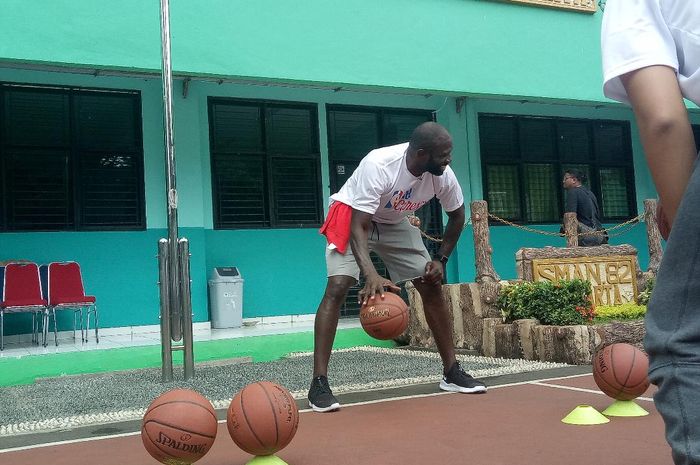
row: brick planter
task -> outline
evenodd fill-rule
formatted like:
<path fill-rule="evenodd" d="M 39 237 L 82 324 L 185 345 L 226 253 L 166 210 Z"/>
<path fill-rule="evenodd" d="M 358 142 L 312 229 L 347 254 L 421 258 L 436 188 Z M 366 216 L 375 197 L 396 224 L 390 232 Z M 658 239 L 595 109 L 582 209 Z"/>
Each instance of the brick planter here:
<path fill-rule="evenodd" d="M 443 285 L 443 291 L 452 315 L 453 325 L 453 341 L 455 348 L 475 350 L 485 356 L 564 363 L 578 365 L 591 363 L 593 353 L 600 347 L 618 342 L 626 342 L 641 348 L 644 335 L 643 321 L 616 322 L 599 325 L 583 325 L 561 326 L 540 325 L 536 320 L 517 320 L 512 323 L 504 324 L 500 318 L 483 318 L 480 302 L 479 287 L 474 283 Z M 415 289 L 409 288 L 410 319 L 409 327 L 399 341 L 415 347 L 435 349 L 435 342 L 426 322 L 422 302 L 419 295 Z"/>
<path fill-rule="evenodd" d="M 590 364 L 594 353 L 599 348 L 613 343 L 622 342 L 629 343 L 641 348 L 644 335 L 643 321 L 616 322 L 599 325 L 581 325 L 561 326 L 541 325 L 535 320 L 518 320 L 512 323 L 506 324 L 497 319 L 484 319 L 484 330 L 483 355 L 506 358 L 520 358 L 550 362 L 557 362 L 577 365 Z"/>
<path fill-rule="evenodd" d="M 481 353 L 483 337 L 483 318 L 480 298 L 479 287 L 476 283 L 463 283 L 457 284 L 443 285 L 443 292 L 452 316 L 453 330 L 453 343 L 455 348 L 476 350 Z M 407 288 L 410 310 L 409 328 L 397 341 L 421 348 L 436 348 L 434 339 L 426 321 L 422 301 L 418 292 L 410 283 Z"/>
<path fill-rule="evenodd" d="M 497 321 L 484 322 L 484 355 L 489 356 L 507 358 L 522 358 L 541 361 L 565 363 L 578 365 L 590 363 L 592 355 L 601 339 L 593 326 L 580 325 L 564 326 L 557 326 L 539 325 L 536 320 L 518 320 L 512 323 L 504 324 L 498 319 L 490 319 Z"/>

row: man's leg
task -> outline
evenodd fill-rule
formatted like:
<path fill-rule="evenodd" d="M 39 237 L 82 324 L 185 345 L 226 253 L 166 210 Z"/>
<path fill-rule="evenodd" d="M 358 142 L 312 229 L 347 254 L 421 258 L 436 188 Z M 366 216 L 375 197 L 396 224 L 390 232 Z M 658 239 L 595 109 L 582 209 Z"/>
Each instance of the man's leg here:
<path fill-rule="evenodd" d="M 444 377 L 440 384 L 440 388 L 444 390 L 465 393 L 479 393 L 486 392 L 486 388 L 483 382 L 475 379 L 463 371 L 456 359 L 453 340 L 453 331 L 452 318 L 443 294 L 441 284 L 430 284 L 423 282 L 419 279 L 414 279 L 413 283 L 421 296 L 426 320 L 432 332 L 442 360 Z"/>
<path fill-rule="evenodd" d="M 654 396 L 654 402 L 657 409 L 664 419 L 666 430 L 666 439 L 671 447 L 673 460 L 676 465 L 700 465 L 700 426 L 697 421 L 700 416 L 700 366 L 676 364 L 657 369 L 650 374 L 651 381 L 659 387 Z"/>
<path fill-rule="evenodd" d="M 314 378 L 320 376 L 327 376 L 327 370 L 338 322 L 341 307 L 347 295 L 348 289 L 357 282 L 352 276 L 329 276 L 324 294 L 316 313 L 314 329 L 314 367 L 313 374 Z"/>
<path fill-rule="evenodd" d="M 433 334 L 440 355 L 443 363 L 443 372 L 447 373 L 452 366 L 456 361 L 453 339 L 452 317 L 449 313 L 440 284 L 430 284 L 422 282 L 421 279 L 416 279 L 412 282 L 420 294 L 423 303 L 424 311 L 427 323 Z"/>
<path fill-rule="evenodd" d="M 384 262 L 392 279 L 396 282 L 412 281 L 421 296 L 426 320 L 432 332 L 443 363 L 444 378 L 439 387 L 444 390 L 468 393 L 486 391 L 484 384 L 465 373 L 456 361 L 453 339 L 452 318 L 443 295 L 441 283 L 432 285 L 424 282 L 420 278 L 425 272 L 426 265 L 430 260 L 430 256 L 425 247 L 419 229 L 410 225 L 406 219 L 398 224 L 377 224 L 378 233 L 376 240 L 370 239 L 370 246 L 377 252 Z"/>
<path fill-rule="evenodd" d="M 700 465 L 700 425 L 697 420 L 700 415 L 700 207 L 700 171 L 697 163 L 675 219 L 650 301 L 645 321 L 646 327 L 645 346 L 650 358 L 650 380 L 659 387 L 654 397 L 656 406 L 665 421 L 667 439 L 673 451 L 674 462 L 678 465 Z"/>
<path fill-rule="evenodd" d="M 308 395 L 309 406 L 316 412 L 330 412 L 340 408 L 340 404 L 333 394 L 327 376 L 328 366 L 339 318 L 340 309 L 350 287 L 357 281 L 355 277 L 340 274 L 329 276 L 324 294 L 316 314 L 314 330 L 314 363 L 313 376 Z M 340 264 L 347 262 L 347 258 L 334 252 L 327 254 L 327 262 L 330 274 L 341 268 Z"/>

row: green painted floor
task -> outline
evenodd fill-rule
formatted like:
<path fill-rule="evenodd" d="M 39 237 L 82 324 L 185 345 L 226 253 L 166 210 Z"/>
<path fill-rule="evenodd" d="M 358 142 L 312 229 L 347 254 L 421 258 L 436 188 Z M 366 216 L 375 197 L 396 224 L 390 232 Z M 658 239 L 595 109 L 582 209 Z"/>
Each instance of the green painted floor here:
<path fill-rule="evenodd" d="M 161 363 L 161 349 L 159 345 L 121 348 L 25 356 L 18 358 L 0 358 L 0 387 L 33 383 L 38 378 L 160 367 Z M 275 360 L 295 352 L 308 352 L 313 350 L 313 332 L 307 332 L 195 342 L 194 347 L 195 363 L 243 357 L 250 357 L 256 362 Z M 395 341 L 381 341 L 370 337 L 360 328 L 338 330 L 334 344 L 335 349 L 363 346 L 388 347 L 396 347 Z M 182 352 L 178 351 L 173 353 L 174 363 L 182 365 Z"/>

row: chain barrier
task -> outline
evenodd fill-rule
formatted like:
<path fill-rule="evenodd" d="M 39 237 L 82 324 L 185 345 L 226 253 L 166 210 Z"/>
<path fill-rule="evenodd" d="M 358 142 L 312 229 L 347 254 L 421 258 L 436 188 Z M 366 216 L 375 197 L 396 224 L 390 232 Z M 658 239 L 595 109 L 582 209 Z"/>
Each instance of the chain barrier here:
<path fill-rule="evenodd" d="M 636 217 L 619 224 L 600 230 L 578 233 L 577 236 L 581 236 L 598 234 L 602 231 L 608 232 L 608 237 L 614 237 L 626 234 L 639 224 L 644 215 L 641 214 Z M 524 231 L 548 236 L 561 237 L 566 237 L 566 233 L 546 231 L 514 223 L 491 213 L 488 213 L 489 218 L 509 226 L 511 226 Z M 442 238 L 431 236 L 421 229 L 421 235 L 428 240 L 435 242 L 442 242 Z M 628 227 L 621 232 L 611 233 L 611 232 L 624 227 Z M 464 228 L 466 229 L 467 225 L 471 223 L 471 216 L 465 224 Z"/>
<path fill-rule="evenodd" d="M 430 241 L 438 243 L 442 243 L 442 239 L 441 237 L 431 236 L 421 229 L 420 231 L 422 236 Z M 465 222 L 464 229 L 466 229 L 468 225 L 472 224 L 472 220 L 471 217 L 468 217 Z M 409 216 L 409 221 L 412 217 L 413 216 Z M 418 218 L 415 215 L 413 217 Z"/>
<path fill-rule="evenodd" d="M 614 237 L 623 235 L 627 233 L 633 229 L 635 227 L 640 224 L 640 222 L 636 222 L 633 224 L 631 224 L 624 230 L 623 231 L 612 234 L 611 235 L 609 232 L 608 237 Z"/>

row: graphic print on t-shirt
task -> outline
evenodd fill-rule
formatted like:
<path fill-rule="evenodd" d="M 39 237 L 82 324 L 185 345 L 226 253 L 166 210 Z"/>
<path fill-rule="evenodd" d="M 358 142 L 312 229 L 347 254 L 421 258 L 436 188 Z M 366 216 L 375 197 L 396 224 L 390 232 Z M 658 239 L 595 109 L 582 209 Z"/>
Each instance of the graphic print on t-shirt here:
<path fill-rule="evenodd" d="M 409 213 L 418 209 L 437 196 L 443 208 L 449 213 L 463 204 L 463 195 L 453 171 L 448 166 L 440 177 L 426 172 L 417 177 L 408 170 L 406 156 L 409 144 L 405 143 L 392 146 L 379 148 L 372 151 L 361 161 L 358 167 L 337 193 L 331 196 L 331 201 L 337 201 L 350 205 L 353 209 L 373 215 L 373 220 L 378 223 L 393 224 L 400 222 Z"/>
<path fill-rule="evenodd" d="M 394 191 L 390 199 L 383 208 L 392 209 L 399 212 L 410 211 L 415 211 L 428 202 L 424 200 L 416 202 L 411 201 L 413 188 L 410 188 L 404 192 L 403 190 L 398 190 Z"/>

